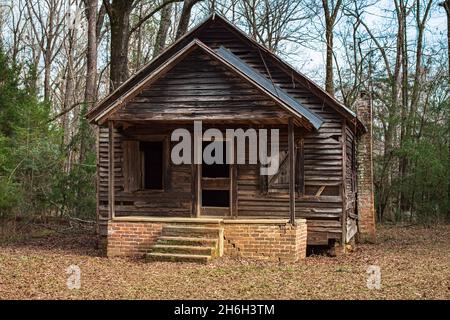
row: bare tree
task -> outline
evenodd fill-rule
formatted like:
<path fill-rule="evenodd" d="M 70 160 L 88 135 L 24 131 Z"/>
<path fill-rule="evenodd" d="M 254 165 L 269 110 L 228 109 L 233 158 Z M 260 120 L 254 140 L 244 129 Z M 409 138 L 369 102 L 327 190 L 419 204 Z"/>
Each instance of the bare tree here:
<path fill-rule="evenodd" d="M 236 5 L 236 10 L 233 12 L 232 19 L 244 25 L 248 32 L 251 38 L 262 44 L 275 53 L 286 56 L 289 50 L 305 42 L 307 35 L 307 30 L 306 25 L 309 24 L 312 13 L 304 10 L 305 5 L 305 1 L 299 0 L 285 0 L 263 1 L 251 0 L 249 1 L 238 1 Z"/>
<path fill-rule="evenodd" d="M 204 0 L 184 0 L 183 7 L 179 21 L 178 27 L 177 29 L 176 38 L 180 37 L 187 32 L 188 27 L 190 19 L 192 9 L 195 4 Z"/>
<path fill-rule="evenodd" d="M 98 0 L 84 0 L 86 16 L 87 18 L 87 42 L 86 65 L 86 81 L 84 99 L 87 104 L 89 109 L 94 105 L 97 97 L 97 51 L 97 12 Z"/>
<path fill-rule="evenodd" d="M 61 42 L 58 38 L 64 24 L 65 17 L 64 10 L 64 4 L 63 0 L 51 0 L 44 2 L 46 4 L 45 8 L 42 3 L 38 3 L 31 1 L 26 1 L 28 13 L 33 22 L 31 26 L 34 35 L 40 48 L 43 53 L 44 65 L 44 99 L 48 102 L 51 98 L 51 66 L 54 59 L 61 47 Z"/>
<path fill-rule="evenodd" d="M 168 4 L 168 5 L 164 7 L 161 11 L 161 15 L 158 32 L 156 38 L 153 51 L 153 55 L 154 57 L 158 55 L 163 49 L 166 43 L 168 33 L 171 21 L 172 11 L 172 4 Z"/>
<path fill-rule="evenodd" d="M 336 20 L 341 9 L 342 4 L 342 0 L 337 0 L 335 4 L 334 1 L 328 0 L 322 0 L 322 6 L 324 11 L 325 21 L 325 28 L 326 50 L 326 70 L 325 85 L 325 89 L 329 94 L 334 95 L 334 79 L 333 62 L 334 58 L 333 56 L 334 34 L 333 35 Z"/>
<path fill-rule="evenodd" d="M 129 74 L 128 65 L 128 57 L 130 36 L 144 24 L 148 20 L 167 5 L 174 2 L 178 2 L 183 0 L 166 0 L 150 9 L 149 13 L 144 16 L 133 26 L 130 25 L 130 14 L 139 1 L 135 0 L 103 0 L 104 5 L 109 18 L 111 32 L 110 51 L 110 80 L 111 82 L 110 91 L 112 91 L 128 78 Z"/>

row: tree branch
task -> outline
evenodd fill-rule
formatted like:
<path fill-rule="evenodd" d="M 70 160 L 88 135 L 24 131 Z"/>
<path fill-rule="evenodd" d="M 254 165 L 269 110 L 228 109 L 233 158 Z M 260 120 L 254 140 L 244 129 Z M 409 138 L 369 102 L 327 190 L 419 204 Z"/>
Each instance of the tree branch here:
<path fill-rule="evenodd" d="M 143 24 L 155 14 L 162 9 L 167 5 L 176 2 L 181 2 L 184 0 L 167 0 L 165 1 L 154 9 L 148 14 L 141 19 L 140 20 L 136 25 L 131 28 L 130 33 L 131 34 L 133 33 L 141 27 L 142 25 Z"/>

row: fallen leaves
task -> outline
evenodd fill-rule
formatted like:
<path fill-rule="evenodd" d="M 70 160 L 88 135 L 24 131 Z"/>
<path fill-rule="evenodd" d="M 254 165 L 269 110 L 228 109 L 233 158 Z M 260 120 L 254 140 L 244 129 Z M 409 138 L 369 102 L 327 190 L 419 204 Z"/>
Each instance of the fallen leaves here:
<path fill-rule="evenodd" d="M 168 263 L 148 263 L 134 259 L 109 259 L 101 256 L 101 252 L 95 249 L 96 239 L 90 235 L 72 235 L 50 234 L 37 238 L 31 237 L 23 241 L 1 244 L 0 249 L 0 299 L 7 299 L 450 299 L 450 227 L 445 225 L 431 227 L 383 227 L 378 230 L 377 244 L 360 244 L 353 253 L 332 258 L 320 255 L 311 256 L 297 264 L 278 264 L 226 258 L 218 259 L 207 265 Z M 378 265 L 381 269 L 381 290 L 371 290 L 367 288 L 367 268 L 371 265 Z M 81 268 L 81 289 L 72 291 L 67 288 L 67 269 L 72 264 Z"/>

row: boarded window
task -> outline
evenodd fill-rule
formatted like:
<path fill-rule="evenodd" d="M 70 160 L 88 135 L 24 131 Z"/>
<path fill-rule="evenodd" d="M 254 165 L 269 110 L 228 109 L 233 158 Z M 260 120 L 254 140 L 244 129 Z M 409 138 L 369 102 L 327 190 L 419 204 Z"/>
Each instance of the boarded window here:
<path fill-rule="evenodd" d="M 140 143 L 140 148 L 142 155 L 142 185 L 144 189 L 150 189 L 159 190 L 163 189 L 163 170 L 164 172 L 163 163 L 163 155 L 164 145 L 163 141 L 145 141 Z"/>
<path fill-rule="evenodd" d="M 322 186 L 318 185 L 306 185 L 305 188 L 305 195 L 312 196 L 339 196 L 340 194 L 340 187 L 338 186 L 326 185 Z"/>
<path fill-rule="evenodd" d="M 289 192 L 289 179 L 290 175 L 289 171 L 289 152 L 286 150 L 279 150 L 279 168 L 277 172 L 273 175 L 260 175 L 260 191 L 263 195 L 268 192 L 285 192 L 283 193 Z M 304 161 L 303 148 L 301 143 L 300 146 L 296 147 L 295 172 L 295 185 L 296 191 L 300 194 L 304 194 Z"/>
<path fill-rule="evenodd" d="M 139 145 L 139 141 L 133 140 L 124 140 L 123 144 L 124 160 L 124 192 L 133 192 L 139 190 L 141 187 L 141 165 Z"/>
<path fill-rule="evenodd" d="M 261 185 L 261 192 L 267 192 L 274 193 L 279 192 L 284 193 L 289 192 L 289 175 L 290 177 L 289 170 L 289 155 L 288 151 L 284 150 L 280 150 L 278 158 L 279 164 L 278 170 L 275 174 L 271 175 L 264 176 L 260 181 Z"/>

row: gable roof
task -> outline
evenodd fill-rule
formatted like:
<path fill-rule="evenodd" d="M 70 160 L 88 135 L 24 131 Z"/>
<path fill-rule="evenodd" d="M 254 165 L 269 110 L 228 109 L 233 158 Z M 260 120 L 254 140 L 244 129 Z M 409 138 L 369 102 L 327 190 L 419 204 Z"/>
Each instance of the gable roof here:
<path fill-rule="evenodd" d="M 195 49 L 200 50 L 238 76 L 255 87 L 291 114 L 301 120 L 307 128 L 313 127 L 318 129 L 323 122 L 322 118 L 313 112 L 300 105 L 296 100 L 289 96 L 286 92 L 272 84 L 255 70 L 242 61 L 235 61 L 240 58 L 234 56 L 224 48 L 220 49 L 220 54 L 207 46 L 198 39 L 194 39 L 159 67 L 146 75 L 143 79 L 128 90 L 95 117 L 95 122 L 101 122 L 115 112 L 140 93 L 145 88 L 161 78 Z"/>
<path fill-rule="evenodd" d="M 192 29 L 169 46 L 162 52 L 148 63 L 90 110 L 86 116 L 90 122 L 98 122 L 99 114 L 104 114 L 104 110 L 108 109 L 113 105 L 117 106 L 117 101 L 123 101 L 123 96 L 129 94 L 131 90 L 150 74 L 153 74 L 160 64 L 171 59 L 182 50 L 177 50 L 179 46 L 185 44 L 184 49 L 191 43 L 195 33 L 198 32 L 215 21 L 219 21 L 231 31 L 242 38 L 247 42 L 271 56 L 288 75 L 296 78 L 300 81 L 306 84 L 307 88 L 316 96 L 325 102 L 340 114 L 353 123 L 359 132 L 365 132 L 364 126 L 358 119 L 354 112 L 347 108 L 336 99 L 311 80 L 274 54 L 268 49 L 249 37 L 242 31 L 232 24 L 226 19 L 216 13 L 213 13 Z M 315 119 L 309 115 L 311 125 L 314 121 L 313 127 L 317 128 L 321 120 Z M 266 88 L 273 95 L 275 94 L 279 100 L 283 100 L 275 88 L 270 89 Z M 202 48 L 214 52 L 213 50 L 202 43 Z M 220 56 L 221 49 L 215 54 L 226 61 L 225 57 Z M 200 40 L 195 39 L 198 45 Z M 297 101 L 290 97 L 299 104 L 302 105 Z M 246 74 L 243 70 L 240 72 Z M 286 101 L 290 99 L 285 97 Z M 292 108 L 295 110 L 298 106 Z M 309 108 L 302 107 L 306 110 Z M 272 88 L 275 85 L 271 84 Z"/>

